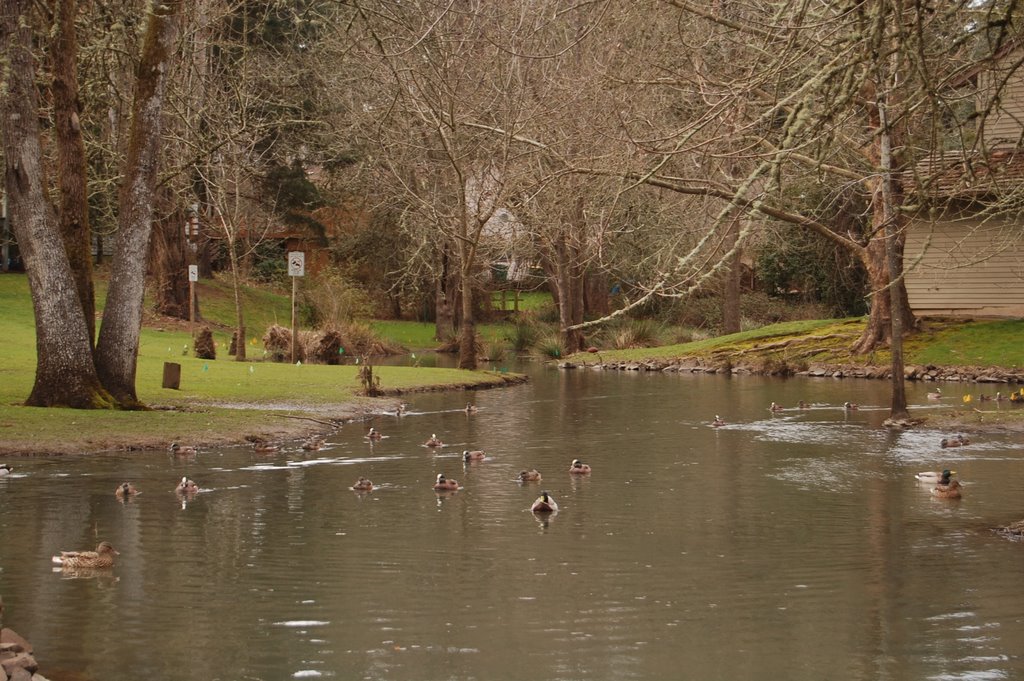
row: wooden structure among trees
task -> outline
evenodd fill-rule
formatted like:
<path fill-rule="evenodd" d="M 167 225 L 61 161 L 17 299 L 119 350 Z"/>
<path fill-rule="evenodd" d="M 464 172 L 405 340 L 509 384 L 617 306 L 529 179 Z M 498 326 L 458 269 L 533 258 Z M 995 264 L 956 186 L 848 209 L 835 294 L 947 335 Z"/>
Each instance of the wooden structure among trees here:
<path fill-rule="evenodd" d="M 926 198 L 921 215 L 910 220 L 904 256 L 907 294 L 913 311 L 918 314 L 965 316 L 1024 316 L 1024 218 L 1016 207 L 1024 180 L 1024 76 L 1017 67 L 1023 52 L 1013 44 L 989 67 L 968 75 L 964 80 L 975 89 L 975 111 L 979 114 L 976 138 L 963 141 L 973 148 L 936 154 L 918 164 L 910 184 L 916 185 Z M 936 216 L 926 216 L 930 198 L 948 207 Z"/>

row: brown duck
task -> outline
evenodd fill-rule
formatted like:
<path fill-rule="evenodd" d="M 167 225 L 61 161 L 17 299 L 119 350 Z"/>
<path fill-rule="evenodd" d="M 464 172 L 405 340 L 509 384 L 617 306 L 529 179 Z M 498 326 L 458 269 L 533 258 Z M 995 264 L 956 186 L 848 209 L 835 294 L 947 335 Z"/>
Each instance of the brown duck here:
<path fill-rule="evenodd" d="M 103 541 L 97 547 L 96 551 L 81 551 L 61 552 L 61 556 L 53 556 L 52 561 L 56 564 L 69 568 L 107 568 L 113 566 L 114 558 L 118 553 L 109 542 Z"/>

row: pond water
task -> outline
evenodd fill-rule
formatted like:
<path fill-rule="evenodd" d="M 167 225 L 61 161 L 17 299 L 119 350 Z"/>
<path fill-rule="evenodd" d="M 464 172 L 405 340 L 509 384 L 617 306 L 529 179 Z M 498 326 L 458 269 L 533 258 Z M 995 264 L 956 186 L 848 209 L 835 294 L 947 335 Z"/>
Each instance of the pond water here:
<path fill-rule="evenodd" d="M 889 401 L 885 382 L 551 370 L 533 367 L 531 383 L 503 390 L 411 396 L 409 413 L 346 426 L 329 437 L 324 450 L 306 453 L 295 442 L 268 456 L 242 447 L 203 451 L 193 460 L 152 453 L 16 460 L 17 474 L 0 480 L 0 590 L 6 605 L 5 622 L 34 643 L 45 676 L 58 681 L 71 669 L 78 679 L 498 679 L 1024 679 L 1024 599 L 1019 591 L 1024 545 L 998 538 L 988 528 L 1024 518 L 1021 436 L 978 434 L 970 446 L 942 451 L 934 429 L 891 434 L 879 427 Z M 50 556 L 62 549 L 92 548 L 104 538 L 120 550 L 116 568 L 96 576 L 51 572 Z M 934 499 L 912 476 L 916 470 L 955 467 L 966 488 L 960 501 Z M 910 400 L 926 410 L 960 404 L 956 385 L 939 407 L 925 399 L 926 386 L 911 386 Z M 184 474 L 196 480 L 203 490 L 184 505 L 171 490 Z M 545 519 L 528 510 L 542 488 L 562 507 Z M 460 491 L 439 496 L 430 486 L 439 472 L 460 480 Z M 124 505 L 112 493 L 127 478 L 143 492 Z M 594 473 L 580 479 L 566 471 L 573 457 L 590 463 Z M 544 475 L 541 483 L 517 484 L 516 473 L 535 466 Z M 362 474 L 379 486 L 367 495 L 349 489 Z M 485 461 L 463 465 L 463 449 L 484 449 Z M 448 445 L 435 451 L 420 445 L 434 432 Z M 387 436 L 374 444 L 363 438 L 370 424 Z M 707 425 L 717 413 L 730 424 L 717 430 Z M 777 415 L 766 410 L 772 400 L 791 408 Z M 847 399 L 863 405 L 856 413 L 838 407 Z M 465 414 L 467 396 L 480 410 Z M 792 408 L 802 398 L 811 409 Z"/>

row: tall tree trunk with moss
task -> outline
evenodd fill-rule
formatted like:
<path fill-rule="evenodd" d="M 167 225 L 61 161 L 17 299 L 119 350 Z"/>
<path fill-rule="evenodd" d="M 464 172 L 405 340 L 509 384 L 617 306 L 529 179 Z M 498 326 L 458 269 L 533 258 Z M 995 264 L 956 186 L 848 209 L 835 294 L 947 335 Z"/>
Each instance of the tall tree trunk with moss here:
<path fill-rule="evenodd" d="M 118 236 L 97 350 L 97 370 L 104 386 L 124 407 L 141 407 L 137 397 L 135 382 L 147 261 L 153 221 L 153 196 L 156 187 L 162 125 L 164 90 L 183 0 L 165 0 L 151 5 L 142 54 L 137 76 L 132 120 L 124 178 L 119 198 Z"/>
<path fill-rule="evenodd" d="M 91 347 L 95 342 L 95 297 L 92 276 L 91 243 L 86 192 L 87 163 L 79 115 L 81 108 L 78 91 L 77 68 L 77 41 L 75 33 L 77 0 L 63 0 L 57 3 L 57 35 L 53 58 L 53 92 L 54 124 L 58 162 L 59 208 L 58 217 L 62 235 L 88 331 Z"/>
<path fill-rule="evenodd" d="M 110 396 L 103 390 L 94 367 L 89 332 L 55 214 L 46 194 L 38 120 L 39 108 L 32 51 L 31 23 L 27 16 L 31 3 L 27 0 L 8 0 L 2 4 L 0 23 L 0 46 L 5 59 L 5 92 L 0 104 L 5 180 L 10 219 L 26 267 L 35 314 L 37 360 L 35 381 L 26 405 L 89 408 L 114 406 Z"/>

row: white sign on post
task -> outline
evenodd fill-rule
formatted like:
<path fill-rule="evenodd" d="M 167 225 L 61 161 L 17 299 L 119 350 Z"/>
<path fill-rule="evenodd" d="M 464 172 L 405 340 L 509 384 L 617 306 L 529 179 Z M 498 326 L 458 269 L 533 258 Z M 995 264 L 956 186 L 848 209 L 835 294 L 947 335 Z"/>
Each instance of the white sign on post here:
<path fill-rule="evenodd" d="M 289 252 L 288 257 L 288 275 L 294 277 L 300 277 L 304 276 L 304 252 Z"/>
<path fill-rule="evenodd" d="M 197 282 L 199 277 L 198 276 L 198 265 L 188 265 L 188 280 L 191 282 Z"/>

